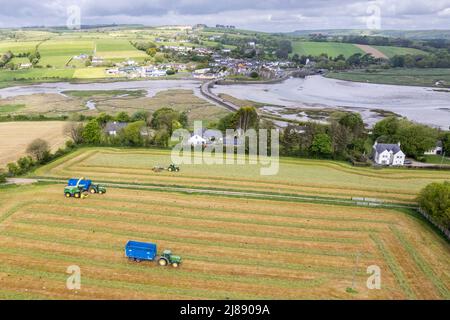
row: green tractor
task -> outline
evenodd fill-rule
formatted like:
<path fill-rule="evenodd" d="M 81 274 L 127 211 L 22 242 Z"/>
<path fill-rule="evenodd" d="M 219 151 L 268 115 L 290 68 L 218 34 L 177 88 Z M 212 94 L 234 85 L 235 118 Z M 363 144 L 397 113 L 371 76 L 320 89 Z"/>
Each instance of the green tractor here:
<path fill-rule="evenodd" d="M 159 265 L 162 266 L 172 265 L 172 267 L 176 268 L 180 265 L 182 260 L 180 256 L 174 256 L 170 250 L 164 250 L 162 255 L 159 257 L 158 262 Z"/>
<path fill-rule="evenodd" d="M 166 169 L 170 172 L 179 172 L 180 170 L 180 168 L 174 164 L 172 164 Z"/>
<path fill-rule="evenodd" d="M 89 188 L 89 192 L 92 194 L 99 194 L 101 195 L 106 193 L 106 187 L 102 186 L 103 185 L 98 185 L 92 184 Z"/>
<path fill-rule="evenodd" d="M 64 194 L 66 198 L 74 197 L 75 198 L 83 198 L 87 197 L 87 196 L 79 186 L 66 186 L 64 190 Z"/>

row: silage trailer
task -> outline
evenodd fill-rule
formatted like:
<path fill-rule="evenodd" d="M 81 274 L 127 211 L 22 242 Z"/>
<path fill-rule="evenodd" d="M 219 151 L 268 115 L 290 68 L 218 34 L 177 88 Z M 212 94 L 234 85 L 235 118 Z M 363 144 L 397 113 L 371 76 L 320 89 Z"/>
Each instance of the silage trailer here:
<path fill-rule="evenodd" d="M 147 243 L 135 241 L 128 241 L 125 247 L 125 254 L 128 259 L 136 262 L 147 261 L 153 261 L 157 260 L 159 265 L 162 266 L 172 265 L 175 268 L 179 266 L 181 262 L 181 257 L 173 255 L 170 250 L 164 250 L 163 254 L 157 257 L 157 245 L 153 243 Z"/>

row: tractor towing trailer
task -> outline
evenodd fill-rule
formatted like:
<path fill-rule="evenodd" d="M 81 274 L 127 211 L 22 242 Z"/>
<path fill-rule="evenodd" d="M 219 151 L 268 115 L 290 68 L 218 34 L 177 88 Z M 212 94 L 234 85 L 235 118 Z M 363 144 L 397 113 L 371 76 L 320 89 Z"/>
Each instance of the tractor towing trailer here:
<path fill-rule="evenodd" d="M 77 186 L 80 190 L 82 192 L 88 192 L 92 194 L 99 193 L 97 194 L 102 194 L 106 193 L 106 189 L 104 186 L 97 184 L 93 184 L 91 180 L 87 180 L 83 178 L 79 179 L 72 179 L 68 180 L 68 187 L 73 187 Z"/>
<path fill-rule="evenodd" d="M 182 260 L 180 256 L 173 255 L 170 250 L 164 250 L 162 254 L 158 256 L 157 251 L 157 245 L 153 243 L 147 243 L 135 241 L 128 241 L 125 247 L 125 254 L 128 259 L 132 261 L 138 262 L 145 261 L 157 261 L 160 266 L 166 266 L 170 265 L 175 268 L 176 268 L 180 265 Z"/>

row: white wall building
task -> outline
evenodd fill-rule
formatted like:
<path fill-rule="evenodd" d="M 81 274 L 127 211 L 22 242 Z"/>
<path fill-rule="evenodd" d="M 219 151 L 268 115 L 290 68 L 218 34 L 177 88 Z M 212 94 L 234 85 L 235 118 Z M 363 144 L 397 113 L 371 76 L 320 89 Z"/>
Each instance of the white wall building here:
<path fill-rule="evenodd" d="M 403 166 L 405 161 L 405 155 L 402 151 L 400 147 L 400 143 L 396 144 L 383 144 L 376 142 L 373 147 L 374 153 L 374 160 L 376 164 L 382 165 L 399 166 Z"/>
<path fill-rule="evenodd" d="M 438 141 L 435 147 L 432 149 L 424 153 L 426 155 L 442 155 L 443 153 L 443 146 L 442 141 Z"/>
<path fill-rule="evenodd" d="M 206 144 L 206 139 L 205 139 L 199 135 L 193 135 L 188 141 L 189 145 L 194 145 L 194 146 L 198 145 L 202 145 Z"/>

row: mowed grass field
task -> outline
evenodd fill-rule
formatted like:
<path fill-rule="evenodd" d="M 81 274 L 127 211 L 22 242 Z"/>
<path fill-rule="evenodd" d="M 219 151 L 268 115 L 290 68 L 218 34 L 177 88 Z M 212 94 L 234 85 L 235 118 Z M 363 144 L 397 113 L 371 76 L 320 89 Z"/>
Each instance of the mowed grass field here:
<path fill-rule="evenodd" d="M 176 175 L 165 173 L 155 175 L 150 169 L 155 165 L 167 165 L 172 162 L 168 151 L 154 150 L 125 150 L 108 148 L 96 149 L 85 148 L 38 170 L 34 175 L 57 178 L 66 178 L 74 176 L 88 176 L 96 180 L 165 185 L 169 186 L 174 185 L 199 188 L 267 192 L 288 195 L 307 195 L 348 199 L 361 196 L 382 199 L 387 202 L 406 203 L 414 203 L 416 195 L 423 187 L 432 182 L 450 180 L 450 172 L 446 171 L 396 169 L 385 169 L 377 170 L 370 168 L 355 168 L 343 162 L 281 158 L 279 174 L 272 176 L 260 176 L 260 167 L 256 165 L 183 165 L 180 173 Z"/>
<path fill-rule="evenodd" d="M 0 168 L 5 167 L 10 162 L 14 162 L 26 154 L 26 147 L 35 139 L 40 138 L 46 140 L 53 151 L 56 151 L 59 147 L 63 146 L 65 142 L 68 138 L 64 136 L 63 131 L 65 123 L 57 121 L 43 121 L 41 122 L 0 122 Z"/>
<path fill-rule="evenodd" d="M 0 297 L 11 299 L 39 299 L 54 298 L 77 299 L 109 298 L 116 299 L 386 299 L 450 299 L 450 246 L 425 221 L 409 210 L 357 207 L 326 204 L 192 193 L 110 187 L 104 196 L 91 196 L 81 200 L 63 198 L 63 184 L 40 184 L 31 186 L 0 188 Z M 61 177 L 81 174 L 96 179 L 103 177 L 116 181 L 150 181 L 160 184 L 180 184 L 188 186 L 204 178 L 203 187 L 229 187 L 223 177 L 238 180 L 235 176 L 239 171 L 243 178 L 233 187 L 236 191 L 249 184 L 249 178 L 241 168 L 224 168 L 220 170 L 200 169 L 184 166 L 179 174 L 151 173 L 151 166 L 168 160 L 164 152 L 103 149 L 87 149 L 52 164 L 37 172 Z M 154 262 L 136 263 L 128 261 L 124 255 L 124 245 L 130 239 L 157 243 L 160 250 L 168 248 L 183 257 L 183 263 L 179 269 L 158 267 Z M 75 292 L 66 289 L 67 267 L 75 264 L 81 268 L 81 289 Z M 376 265 L 381 268 L 381 290 L 367 290 L 367 266 Z M 340 172 L 342 184 L 353 183 L 344 170 L 318 166 L 323 175 L 316 174 L 318 182 L 325 186 L 331 171 Z M 295 165 L 298 173 L 316 165 L 300 162 Z M 298 184 L 299 173 L 288 178 L 293 185 Z M 282 170 L 293 172 L 289 161 L 282 164 Z M 266 187 L 266 191 L 277 192 L 278 184 L 272 182 L 272 188 Z M 253 176 L 254 188 L 264 179 Z M 356 293 L 347 292 L 354 279 Z M 305 180 L 309 181 L 308 173 L 304 173 Z M 329 183 L 334 184 L 332 176 Z"/>

